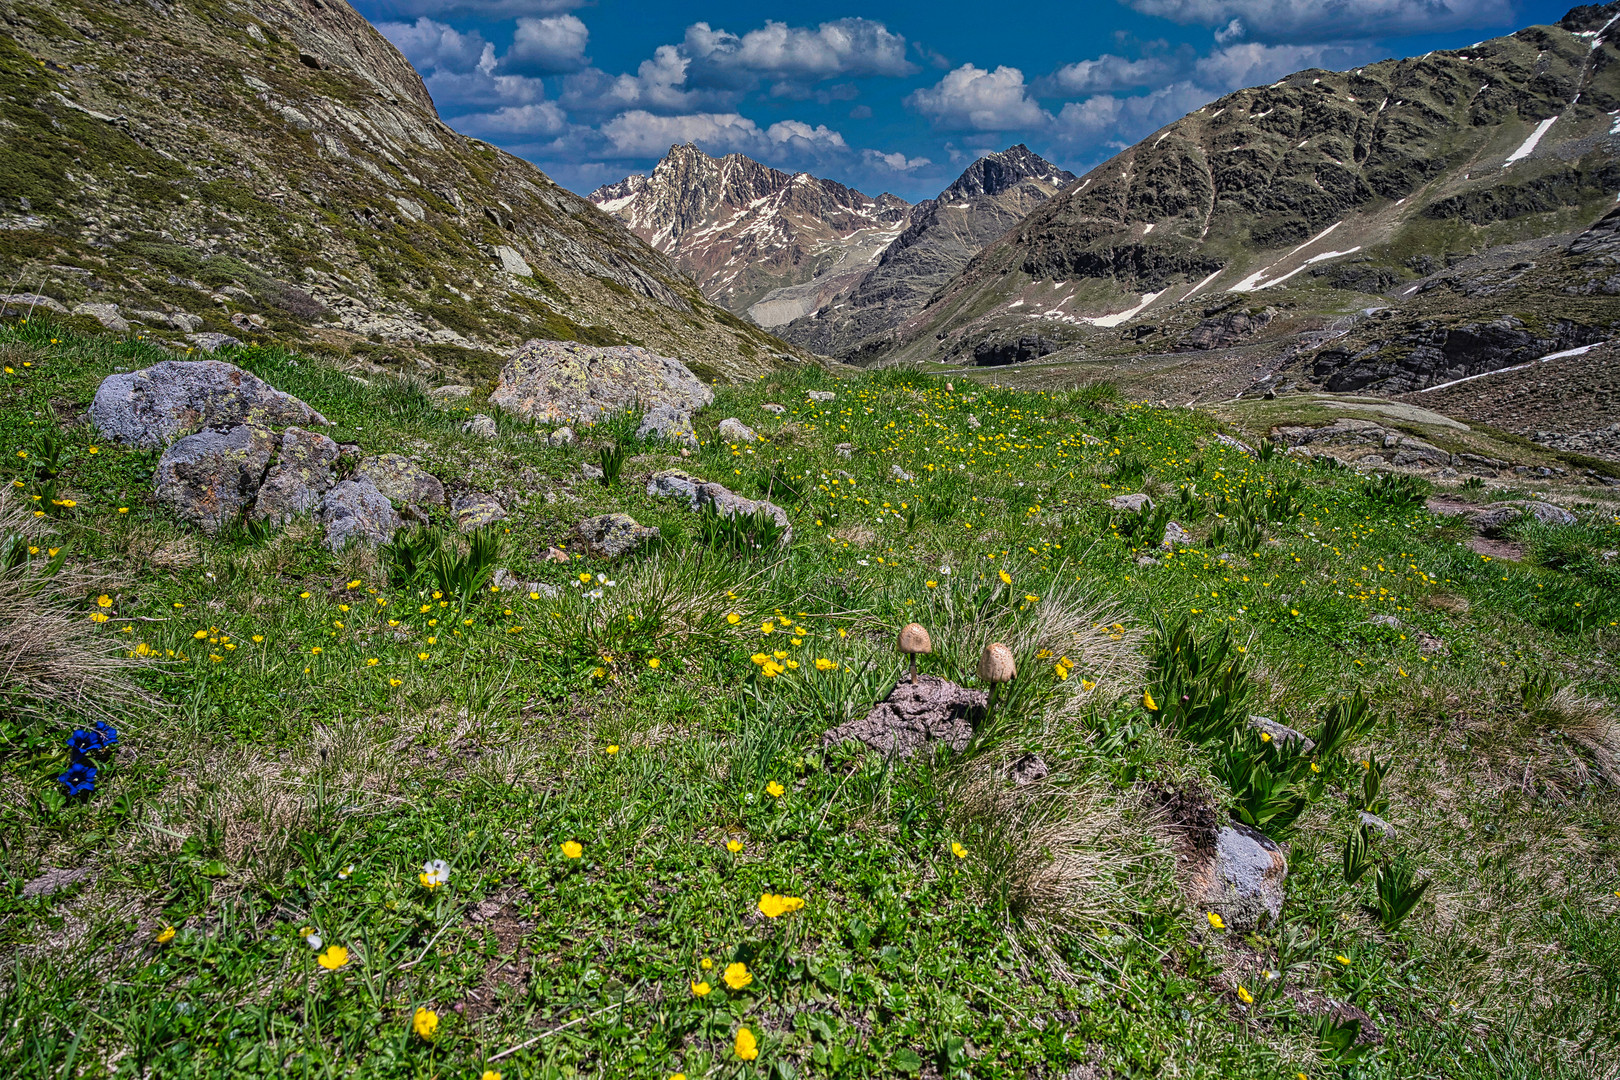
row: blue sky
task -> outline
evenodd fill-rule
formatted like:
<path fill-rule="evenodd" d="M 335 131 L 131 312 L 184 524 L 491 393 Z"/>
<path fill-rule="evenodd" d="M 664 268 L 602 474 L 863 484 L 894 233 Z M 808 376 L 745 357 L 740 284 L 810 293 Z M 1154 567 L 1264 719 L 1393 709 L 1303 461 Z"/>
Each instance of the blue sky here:
<path fill-rule="evenodd" d="M 744 3 L 737 0 L 670 0 L 660 4 L 604 0 L 355 0 L 357 6 L 420 70 L 445 122 L 534 162 L 560 183 L 579 192 L 651 167 L 673 142 L 692 141 L 711 153 L 741 152 L 776 167 L 832 177 L 872 194 L 887 190 L 913 201 L 935 195 L 977 155 L 1021 142 L 1077 174 L 1215 97 L 1307 67 L 1345 68 L 1389 57 L 1460 47 L 1528 25 L 1557 21 L 1570 0 L 1076 0 L 1065 3 L 986 3 L 982 0 Z"/>

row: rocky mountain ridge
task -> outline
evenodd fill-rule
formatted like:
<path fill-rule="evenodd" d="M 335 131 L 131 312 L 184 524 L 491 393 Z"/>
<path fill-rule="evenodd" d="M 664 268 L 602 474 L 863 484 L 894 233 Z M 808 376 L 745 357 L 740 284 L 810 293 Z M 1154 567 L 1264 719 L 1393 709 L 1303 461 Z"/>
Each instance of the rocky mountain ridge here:
<path fill-rule="evenodd" d="M 979 158 L 938 196 L 913 206 L 904 230 L 879 254 L 873 267 L 819 291 L 815 307 L 787 324 L 773 327 L 782 337 L 816 352 L 856 360 L 870 349 L 869 341 L 921 311 L 929 297 L 984 248 L 1078 178 L 1019 145 Z"/>
<path fill-rule="evenodd" d="M 754 313 L 757 303 L 774 289 L 807 281 L 841 262 L 866 258 L 885 247 L 899 233 L 907 219 L 910 204 L 888 193 L 874 198 L 842 184 L 805 173 L 788 174 L 736 153 L 714 158 L 691 144 L 676 144 L 648 175 L 636 174 L 592 192 L 589 201 L 624 222 L 630 230 L 692 275 L 705 295 L 738 314 L 751 313 L 763 325 L 775 325 L 768 308 Z"/>
<path fill-rule="evenodd" d="M 1251 350 L 1250 370 L 1305 378 L 1335 389 L 1402 392 L 1526 360 L 1522 349 L 1473 347 L 1492 338 L 1476 328 L 1516 319 L 1528 349 L 1572 347 L 1620 334 L 1608 229 L 1587 230 L 1613 206 L 1620 184 L 1620 3 L 1575 9 L 1556 26 L 1539 26 L 1471 46 L 1339 72 L 1313 70 L 1228 95 L 1170 125 L 1093 170 L 983 250 L 916 315 L 868 347 L 865 356 L 887 362 L 1124 361 L 1213 348 Z"/>
<path fill-rule="evenodd" d="M 436 368 L 471 379 L 490 378 L 506 355 L 528 337 L 639 345 L 692 360 L 710 378 L 762 372 L 792 350 L 710 303 L 680 271 L 612 219 L 520 159 L 454 132 L 440 121 L 421 79 L 394 47 L 342 0 L 267 0 L 225 5 L 199 0 L 135 8 L 105 0 L 67 0 L 47 7 L 0 1 L 0 66 L 9 92 L 0 100 L 0 270 L 15 286 L 104 323 L 208 348 L 229 337 L 282 340 L 379 365 Z"/>

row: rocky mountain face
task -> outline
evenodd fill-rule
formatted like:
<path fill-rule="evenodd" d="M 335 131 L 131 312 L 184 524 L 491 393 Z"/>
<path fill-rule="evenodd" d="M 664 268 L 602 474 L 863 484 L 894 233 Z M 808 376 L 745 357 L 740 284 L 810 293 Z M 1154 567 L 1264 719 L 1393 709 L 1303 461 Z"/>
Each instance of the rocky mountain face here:
<path fill-rule="evenodd" d="M 1042 159 L 1022 144 L 978 159 L 939 196 L 913 206 L 904 230 L 879 254 L 874 265 L 842 282 L 815 282 L 814 307 L 787 324 L 773 327 L 782 337 L 818 353 L 856 359 L 872 350 L 874 338 L 920 312 L 930 297 L 982 249 L 1078 178 Z M 805 287 L 769 295 L 764 303 L 775 303 L 790 311 L 791 299 L 810 299 Z"/>
<path fill-rule="evenodd" d="M 590 201 L 626 224 L 629 229 L 693 277 L 705 295 L 735 313 L 751 315 L 760 325 L 775 326 L 792 317 L 761 301 L 775 289 L 804 282 L 851 265 L 866 265 L 903 230 L 910 206 L 889 193 L 873 198 L 839 183 L 802 173 L 788 175 L 737 153 L 715 159 L 689 144 L 672 146 L 650 175 L 637 174 L 591 192 Z"/>
<path fill-rule="evenodd" d="M 0 140 L 0 273 L 39 305 L 77 311 L 111 326 L 209 347 L 228 336 L 334 351 L 380 365 L 446 369 L 470 378 L 489 378 L 515 346 L 529 337 L 639 346 L 688 359 L 708 378 L 765 371 L 788 350 L 784 344 L 708 302 L 687 277 L 608 215 L 554 184 L 533 166 L 443 125 L 417 73 L 388 42 L 342 0 L 184 0 L 136 5 L 106 0 L 62 0 L 43 6 L 0 0 Z"/>
<path fill-rule="evenodd" d="M 1175 122 L 1087 174 L 983 250 L 917 314 L 865 349 L 868 358 L 986 363 L 1177 356 L 1181 365 L 1245 353 L 1228 367 L 1238 385 L 1303 379 L 1332 389 L 1399 393 L 1466 377 L 1620 334 L 1615 223 L 1606 217 L 1620 191 L 1620 3 L 1574 9 L 1556 26 L 1538 26 L 1467 48 L 1336 72 L 1313 70 L 1229 95 Z"/>

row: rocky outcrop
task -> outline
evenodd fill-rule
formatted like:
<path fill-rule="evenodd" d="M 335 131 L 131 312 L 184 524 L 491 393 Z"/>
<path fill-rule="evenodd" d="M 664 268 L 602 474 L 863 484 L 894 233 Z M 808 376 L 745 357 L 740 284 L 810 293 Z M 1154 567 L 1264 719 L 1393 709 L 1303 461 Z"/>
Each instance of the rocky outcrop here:
<path fill-rule="evenodd" d="M 286 425 L 329 425 L 329 421 L 303 402 L 270 386 L 259 378 L 231 364 L 216 360 L 190 361 L 164 361 L 143 370 L 109 376 L 99 386 L 88 414 L 92 423 L 106 436 L 125 445 L 152 448 L 166 445 L 179 436 L 203 427 L 224 427 L 243 424 L 271 427 Z"/>
<path fill-rule="evenodd" d="M 1569 349 L 1605 341 L 1612 335 L 1608 328 L 1562 321 L 1536 333 L 1517 317 L 1507 316 L 1486 323 L 1445 324 L 1434 320 L 1422 320 L 1398 337 L 1369 344 L 1352 353 L 1342 349 L 1325 349 L 1316 355 L 1311 375 L 1331 392 L 1373 390 L 1396 395 L 1526 363 Z"/>
<path fill-rule="evenodd" d="M 632 516 L 621 513 L 613 513 L 584 519 L 573 530 L 584 545 L 588 553 L 599 557 L 616 558 L 629 553 L 660 534 L 657 529 L 640 525 Z"/>
<path fill-rule="evenodd" d="M 157 502 L 178 516 L 212 534 L 239 517 L 254 502 L 278 442 L 270 431 L 255 425 L 239 425 L 226 430 L 207 430 L 181 438 L 166 449 L 159 461 L 156 476 Z"/>
<path fill-rule="evenodd" d="M 972 737 L 974 719 L 982 719 L 987 703 L 987 692 L 967 689 L 938 676 L 921 673 L 915 683 L 903 678 L 884 701 L 877 704 L 863 717 L 849 721 L 826 732 L 822 739 L 822 747 L 833 748 L 847 741 L 857 742 L 886 755 L 905 758 L 939 741 L 958 752 L 965 749 Z"/>
<path fill-rule="evenodd" d="M 1225 348 L 1235 344 L 1257 333 L 1268 325 L 1276 316 L 1276 309 L 1268 306 L 1257 311 L 1239 310 L 1202 320 L 1174 346 L 1176 351 L 1193 351 Z"/>
<path fill-rule="evenodd" d="M 735 417 L 729 417 L 719 422 L 718 433 L 721 438 L 730 442 L 739 443 L 754 443 L 758 438 L 757 433 L 751 428 Z"/>
<path fill-rule="evenodd" d="M 266 476 L 255 497 L 253 513 L 256 518 L 277 525 L 283 525 L 299 514 L 314 510 L 321 505 L 323 496 L 335 483 L 334 469 L 341 452 L 338 444 L 327 436 L 290 426 L 282 435 L 275 463 Z"/>
<path fill-rule="evenodd" d="M 689 509 L 696 511 L 711 506 L 722 516 L 747 515 L 762 512 L 773 518 L 782 530 L 781 544 L 785 547 L 791 545 L 793 532 L 790 520 L 785 510 L 773 503 L 762 500 L 751 500 L 734 493 L 722 485 L 703 481 L 687 473 L 677 470 L 663 470 L 653 474 L 649 479 L 646 490 L 650 497 L 680 498 L 687 503 Z"/>
<path fill-rule="evenodd" d="M 514 353 L 504 368 L 490 401 L 504 410 L 529 419 L 548 421 L 575 420 L 592 421 L 605 414 L 637 406 L 648 409 L 665 404 L 690 413 L 712 402 L 714 393 L 679 360 L 635 346 L 599 347 L 567 342 L 531 340 Z"/>
<path fill-rule="evenodd" d="M 469 532 L 505 519 L 507 515 L 506 508 L 497 500 L 491 496 L 470 492 L 456 497 L 452 500 L 452 507 L 460 531 Z"/>
<path fill-rule="evenodd" d="M 973 363 L 977 366 L 1002 366 L 1040 359 L 1061 347 L 1059 343 L 1036 334 L 1005 338 L 989 339 L 978 342 L 973 348 Z"/>

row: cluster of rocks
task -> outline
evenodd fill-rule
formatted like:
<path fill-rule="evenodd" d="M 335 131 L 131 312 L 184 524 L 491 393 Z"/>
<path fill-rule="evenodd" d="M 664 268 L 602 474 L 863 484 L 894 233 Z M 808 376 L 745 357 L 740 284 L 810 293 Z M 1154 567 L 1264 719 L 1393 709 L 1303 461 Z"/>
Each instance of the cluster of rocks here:
<path fill-rule="evenodd" d="M 111 375 L 100 385 L 89 412 L 90 420 L 105 436 L 124 445 L 163 449 L 156 472 L 156 500 L 178 516 L 211 534 L 244 517 L 279 526 L 312 511 L 323 526 L 326 544 L 336 552 L 352 541 L 374 545 L 388 542 L 401 523 L 399 507 L 419 517 L 421 506 L 444 504 L 443 483 L 408 459 L 398 454 L 363 456 L 357 446 L 339 443 L 311 428 L 331 423 L 305 403 L 233 365 L 218 360 L 186 361 L 174 360 L 141 371 Z"/>
<path fill-rule="evenodd" d="M 1620 462 L 1620 422 L 1605 427 L 1586 431 L 1566 433 L 1547 431 L 1536 431 L 1534 441 L 1555 450 L 1584 454 Z"/>
<path fill-rule="evenodd" d="M 1385 427 L 1373 421 L 1351 418 L 1340 418 L 1323 427 L 1284 426 L 1276 429 L 1273 435 L 1289 447 L 1329 447 L 1372 451 L 1357 459 L 1364 466 L 1391 465 L 1397 467 L 1442 468 L 1456 465 L 1471 466 L 1466 455 L 1454 455 L 1428 442 Z"/>
<path fill-rule="evenodd" d="M 752 500 L 734 493 L 721 484 L 705 481 L 679 470 L 661 470 L 651 475 L 646 486 L 647 494 L 652 497 L 677 498 L 684 500 L 693 512 L 712 506 L 721 516 L 748 515 L 761 511 L 773 518 L 781 529 L 781 545 L 791 545 L 792 529 L 787 512 L 780 506 L 764 500 Z"/>

